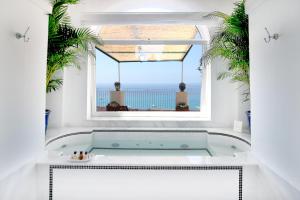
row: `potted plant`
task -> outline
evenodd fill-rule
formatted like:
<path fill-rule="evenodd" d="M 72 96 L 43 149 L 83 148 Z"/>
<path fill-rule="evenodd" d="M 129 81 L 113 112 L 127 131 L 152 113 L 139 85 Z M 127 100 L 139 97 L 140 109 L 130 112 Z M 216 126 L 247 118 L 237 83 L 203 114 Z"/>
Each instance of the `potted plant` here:
<path fill-rule="evenodd" d="M 49 116 L 51 111 L 48 109 L 46 109 L 45 112 L 45 131 L 46 131 L 48 126 Z"/>
<path fill-rule="evenodd" d="M 121 83 L 120 82 L 116 82 L 114 83 L 115 89 L 116 91 L 120 91 L 121 85 Z"/>
<path fill-rule="evenodd" d="M 223 22 L 216 33 L 212 38 L 210 46 L 206 53 L 202 56 L 201 61 L 201 66 L 205 66 L 205 64 L 209 62 L 213 59 L 219 57 L 223 58 L 229 61 L 229 66 L 227 70 L 219 74 L 218 80 L 222 79 L 229 78 L 234 82 L 239 82 L 247 88 L 243 93 L 245 102 L 250 100 L 250 90 L 249 67 L 250 69 L 249 60 L 249 44 L 248 21 L 248 16 L 245 9 L 245 0 L 243 0 L 235 4 L 234 12 L 230 15 L 220 12 L 214 12 L 206 16 L 208 17 L 217 18 L 222 20 Z M 250 127 L 250 120 L 251 112 L 247 110 L 247 115 Z"/>
<path fill-rule="evenodd" d="M 184 91 L 186 88 L 186 84 L 183 82 L 182 81 L 179 85 L 179 88 L 181 92 L 185 92 Z"/>
<path fill-rule="evenodd" d="M 78 61 L 79 57 L 90 52 L 89 50 L 92 45 L 100 45 L 101 43 L 99 37 L 94 34 L 90 29 L 85 27 L 77 28 L 71 25 L 71 21 L 69 16 L 67 13 L 68 5 L 75 4 L 79 3 L 79 0 L 51 0 L 52 8 L 52 12 L 49 16 L 48 27 L 48 42 L 47 63 L 46 86 L 46 92 L 49 93 L 57 90 L 61 87 L 63 83 L 63 79 L 56 76 L 58 71 L 63 71 L 65 67 L 75 67 L 80 68 Z M 47 126 L 50 110 L 46 111 L 45 119 Z"/>
<path fill-rule="evenodd" d="M 179 103 L 176 107 L 176 111 L 189 111 L 189 106 L 185 103 Z"/>

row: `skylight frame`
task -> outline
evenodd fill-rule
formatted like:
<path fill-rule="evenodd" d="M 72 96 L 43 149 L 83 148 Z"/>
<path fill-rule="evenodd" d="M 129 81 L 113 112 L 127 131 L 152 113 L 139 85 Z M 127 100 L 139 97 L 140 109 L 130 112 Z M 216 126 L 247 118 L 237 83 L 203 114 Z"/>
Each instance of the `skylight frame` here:
<path fill-rule="evenodd" d="M 97 49 L 117 62 L 121 63 L 124 62 L 162 62 L 183 61 L 194 44 L 202 44 L 207 42 L 195 39 L 199 33 L 197 26 L 193 25 L 173 25 L 175 24 L 161 25 L 157 24 L 155 25 L 115 25 L 111 26 L 109 25 L 101 27 L 99 34 L 103 42 L 102 47 L 98 46 Z M 150 51 L 149 53 L 144 51 L 143 53 L 151 57 L 151 59 L 143 60 L 138 58 L 134 59 L 136 56 L 136 48 L 139 46 L 146 46 L 148 45 L 164 45 L 164 50 L 158 52 L 154 52 Z M 127 52 L 120 50 L 116 51 L 112 51 L 113 48 L 106 50 L 103 46 L 109 46 L 116 45 L 121 49 L 123 45 L 125 49 L 127 48 L 132 51 Z M 170 52 L 166 50 L 168 47 L 175 50 L 174 52 Z M 183 32 L 176 31 L 182 27 Z M 163 57 L 159 59 L 156 59 L 157 54 L 161 54 L 157 57 Z M 122 33 L 122 28 L 126 29 Z M 149 28 L 150 33 L 146 32 Z M 134 48 L 135 50 L 131 50 L 130 48 Z M 179 48 L 178 52 L 175 48 Z M 122 34 L 125 34 L 124 39 Z M 128 54 L 127 59 L 125 54 Z M 109 31 L 112 31 L 111 35 Z M 160 31 L 161 33 L 156 33 Z M 162 37 L 160 37 L 162 33 Z"/>

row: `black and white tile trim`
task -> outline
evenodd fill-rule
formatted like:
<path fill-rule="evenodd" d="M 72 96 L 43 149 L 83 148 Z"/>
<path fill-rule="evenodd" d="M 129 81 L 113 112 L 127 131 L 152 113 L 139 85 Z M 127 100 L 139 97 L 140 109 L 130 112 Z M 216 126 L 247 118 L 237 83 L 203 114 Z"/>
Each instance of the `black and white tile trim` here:
<path fill-rule="evenodd" d="M 156 166 L 127 165 L 105 165 L 101 166 L 85 165 L 50 165 L 49 170 L 49 200 L 53 200 L 53 181 L 54 175 L 53 170 L 56 169 L 64 169 L 69 170 L 67 169 L 99 170 L 238 170 L 239 174 L 239 178 L 238 183 L 239 181 L 238 196 L 238 200 L 242 200 L 243 192 L 242 194 L 243 188 L 243 167 L 241 166 L 158 166 L 154 165 Z"/>

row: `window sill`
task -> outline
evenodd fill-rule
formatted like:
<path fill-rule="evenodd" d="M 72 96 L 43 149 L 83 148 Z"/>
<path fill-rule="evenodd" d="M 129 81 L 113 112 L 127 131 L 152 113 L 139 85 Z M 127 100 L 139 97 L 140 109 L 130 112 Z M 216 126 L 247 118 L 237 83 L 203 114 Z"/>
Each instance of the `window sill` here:
<path fill-rule="evenodd" d="M 103 112 L 104 113 L 96 112 L 93 116 L 89 116 L 87 120 L 92 121 L 211 121 L 211 116 L 208 114 L 203 113 L 199 112 L 195 113 L 187 112 L 138 112 Z"/>

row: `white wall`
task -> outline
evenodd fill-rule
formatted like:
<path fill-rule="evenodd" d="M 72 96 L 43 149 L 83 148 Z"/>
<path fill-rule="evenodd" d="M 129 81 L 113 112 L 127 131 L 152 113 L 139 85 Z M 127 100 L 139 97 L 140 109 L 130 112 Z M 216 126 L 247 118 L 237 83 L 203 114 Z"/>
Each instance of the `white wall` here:
<path fill-rule="evenodd" d="M 64 87 L 63 87 L 58 90 L 54 92 L 48 93 L 46 95 L 46 99 L 47 109 L 51 110 L 51 112 L 49 118 L 49 127 L 59 127 L 63 126 L 63 105 Z M 62 73 L 61 71 L 56 74 L 57 77 L 62 77 L 63 75 L 63 71 Z M 65 80 L 64 81 L 65 83 Z"/>
<path fill-rule="evenodd" d="M 221 60 L 217 60 L 213 63 L 212 70 L 212 121 L 208 122 L 165 122 L 157 121 L 151 122 L 121 121 L 108 122 L 108 121 L 95 122 L 87 121 L 87 71 L 87 62 L 83 62 L 80 72 L 76 69 L 66 69 L 63 74 L 64 80 L 64 86 L 59 91 L 47 95 L 47 107 L 53 111 L 50 117 L 50 122 L 49 127 L 78 126 L 95 126 L 118 127 L 153 127 L 151 126 L 165 127 L 232 127 L 234 119 L 244 120 L 244 126 L 248 127 L 245 112 L 249 106 L 248 104 L 241 104 L 238 88 L 239 86 L 231 83 L 227 80 L 221 81 L 216 80 L 218 73 L 224 69 L 227 65 Z M 225 12 L 230 12 L 233 7 L 233 0 L 218 1 L 214 0 L 201 0 L 201 2 L 194 0 L 183 1 L 179 0 L 153 1 L 140 1 L 134 0 L 125 2 L 121 0 L 113 0 L 106 4 L 93 0 L 87 0 L 76 6 L 72 6 L 70 11 L 74 24 L 79 25 L 84 18 L 84 14 L 90 14 L 93 19 L 92 21 L 96 23 L 100 20 L 95 13 L 104 12 L 112 13 L 138 11 L 158 11 L 167 10 L 174 13 L 187 12 L 207 13 L 217 10 L 221 10 Z M 114 22 L 120 20 L 113 18 Z"/>
<path fill-rule="evenodd" d="M 0 9 L 0 72 L 0 89 L 1 93 L 0 100 L 0 150 L 1 154 L 0 169 L 0 200 L 21 199 L 16 189 L 13 179 L 21 183 L 20 179 L 24 174 L 20 168 L 36 158 L 43 152 L 44 142 L 44 125 L 45 91 L 46 58 L 47 44 L 47 16 L 44 10 L 40 7 L 42 4 L 33 3 L 26 0 L 12 0 L 2 2 Z M 24 43 L 22 39 L 18 40 L 14 37 L 16 32 L 24 33 L 28 26 L 31 26 L 28 35 L 30 39 L 29 43 Z M 31 175 L 26 179 L 35 179 Z M 10 175 L 17 170 L 16 174 Z"/>
<path fill-rule="evenodd" d="M 183 0 L 150 0 L 152 1 L 144 0 L 112 0 L 104 3 L 98 0 L 86 0 L 81 2 L 80 5 L 69 6 L 69 10 L 71 14 L 73 23 L 79 25 L 83 23 L 93 25 L 97 24 L 110 23 L 110 20 L 117 21 L 122 24 L 124 23 L 132 22 L 132 16 L 124 15 L 124 13 L 141 12 L 149 12 L 147 13 L 159 12 L 163 17 L 166 12 L 169 16 L 168 19 L 164 19 L 160 16 L 156 18 L 158 23 L 172 23 L 175 21 L 179 21 L 184 23 L 185 19 L 194 20 L 196 22 L 209 12 L 219 10 L 228 13 L 232 12 L 233 4 L 237 0 Z M 139 23 L 144 23 L 150 19 L 139 13 L 137 18 L 135 15 L 133 19 Z M 184 13 L 184 19 L 175 19 L 174 16 L 182 16 Z M 151 18 L 151 23 L 154 23 L 153 18 Z M 114 14 L 109 16 L 106 14 Z M 187 12 L 190 14 L 185 14 Z"/>
<path fill-rule="evenodd" d="M 104 3 L 98 0 L 85 0 L 84 2 L 83 0 L 79 9 L 83 12 L 89 12 L 87 13 L 96 12 L 132 12 L 130 11 L 139 12 L 143 12 L 147 11 L 154 12 L 166 11 L 179 12 L 210 12 L 213 10 L 222 10 L 226 12 L 231 12 L 233 7 L 234 0 L 221 0 L 223 1 L 215 0 L 163 0 L 165 1 L 157 0 L 148 1 L 146 0 L 131 0 L 127 1 L 121 0 L 110 0 L 108 4 L 108 2 Z"/>
<path fill-rule="evenodd" d="M 277 0 L 275 1 L 268 0 L 264 1 L 249 1 L 250 23 L 250 38 L 251 70 L 252 112 L 252 146 L 253 152 L 259 159 L 276 173 L 300 191 L 300 159 L 299 155 L 300 137 L 299 133 L 300 111 L 300 94 L 299 90 L 300 82 L 299 76 L 300 72 L 300 53 L 300 42 L 299 38 L 300 26 L 300 11 L 299 13 L 300 3 L 298 0 Z M 263 41 L 266 36 L 265 27 L 269 29 L 271 33 L 280 33 L 280 38 L 276 41 L 272 41 L 268 45 Z"/>

